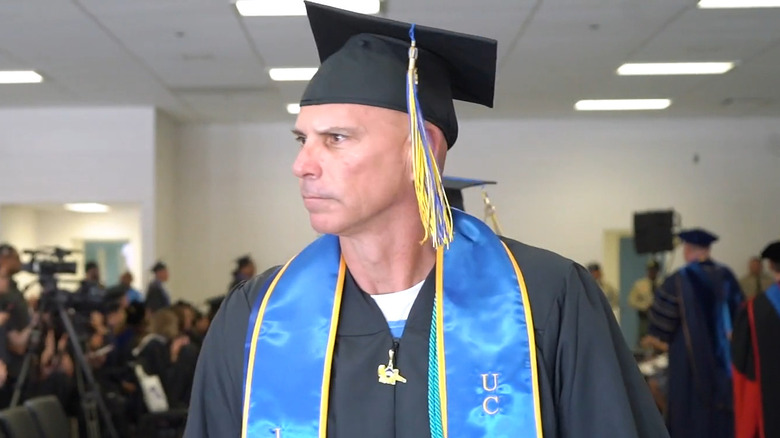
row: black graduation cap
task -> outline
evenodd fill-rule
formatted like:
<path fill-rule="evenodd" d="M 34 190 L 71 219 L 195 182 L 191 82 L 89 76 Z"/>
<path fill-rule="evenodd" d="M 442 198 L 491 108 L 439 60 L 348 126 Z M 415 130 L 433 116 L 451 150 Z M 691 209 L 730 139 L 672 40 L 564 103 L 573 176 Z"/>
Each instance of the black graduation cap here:
<path fill-rule="evenodd" d="M 167 265 L 161 261 L 157 261 L 153 266 L 151 270 L 151 271 L 155 273 L 161 270 L 166 269 L 167 269 Z"/>
<path fill-rule="evenodd" d="M 465 211 L 462 189 L 478 186 L 482 186 L 490 184 L 496 184 L 496 181 L 491 181 L 447 176 L 443 176 L 442 181 L 448 201 L 451 207 Z"/>
<path fill-rule="evenodd" d="M 765 247 L 761 254 L 762 259 L 767 259 L 774 263 L 780 264 L 780 241 L 776 241 L 771 243 Z"/>
<path fill-rule="evenodd" d="M 85 265 L 85 271 L 88 271 L 92 269 L 97 269 L 98 267 L 98 266 L 97 262 L 93 261 L 88 261 Z"/>
<path fill-rule="evenodd" d="M 300 102 L 300 106 L 334 103 L 350 103 L 367 105 L 407 112 L 407 96 L 406 75 L 409 65 L 410 31 L 412 24 L 347 11 L 306 1 L 307 13 L 322 65 L 309 83 Z M 418 55 L 418 97 L 424 118 L 442 130 L 450 148 L 458 137 L 458 128 L 453 99 L 493 107 L 497 52 L 497 41 L 489 39 L 414 24 L 414 31 Z"/>
<path fill-rule="evenodd" d="M 713 242 L 717 241 L 719 237 L 713 233 L 702 228 L 694 228 L 696 229 L 683 230 L 678 235 L 681 240 L 687 243 L 706 248 L 710 247 Z"/>

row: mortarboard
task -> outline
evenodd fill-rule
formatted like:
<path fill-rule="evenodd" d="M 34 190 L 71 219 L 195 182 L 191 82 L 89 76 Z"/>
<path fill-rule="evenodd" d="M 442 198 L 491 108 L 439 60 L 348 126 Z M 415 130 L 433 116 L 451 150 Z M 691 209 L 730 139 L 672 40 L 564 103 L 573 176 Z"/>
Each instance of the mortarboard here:
<path fill-rule="evenodd" d="M 678 235 L 681 240 L 687 243 L 702 247 L 707 248 L 714 242 L 718 240 L 718 236 L 702 228 L 694 228 L 696 229 L 683 230 Z"/>
<path fill-rule="evenodd" d="M 404 112 L 408 111 L 406 74 L 409 66 L 410 32 L 412 24 L 347 11 L 311 2 L 305 2 L 308 17 L 322 65 L 309 83 L 300 102 L 300 106 L 334 103 L 350 103 L 381 107 Z M 451 148 L 459 135 L 453 100 L 458 100 L 493 107 L 497 51 L 497 42 L 491 39 L 418 25 L 413 25 L 418 51 L 419 102 L 424 118 L 442 130 Z"/>
<path fill-rule="evenodd" d="M 94 261 L 88 261 L 85 265 L 85 271 L 88 271 L 92 269 L 96 269 L 98 268 L 98 264 Z"/>
<path fill-rule="evenodd" d="M 462 191 L 468 188 L 478 186 L 482 186 L 490 184 L 496 184 L 496 181 L 490 181 L 464 178 L 447 176 L 443 176 L 442 181 L 448 201 L 451 207 L 465 211 L 465 208 Z"/>
<path fill-rule="evenodd" d="M 458 100 L 493 107 L 497 52 L 497 42 L 491 39 L 350 12 L 306 1 L 307 14 L 319 55 L 321 65 L 303 93 L 300 106 L 339 103 L 360 104 L 405 112 L 409 115 L 415 187 L 426 240 L 430 236 L 434 247 L 445 246 L 452 240 L 452 219 L 439 171 L 428 142 L 424 120 L 440 128 L 450 149 L 458 138 L 458 125 L 453 101 Z"/>
<path fill-rule="evenodd" d="M 767 259 L 774 263 L 780 263 L 780 241 L 775 241 L 766 246 L 764 250 L 761 253 L 762 259 Z"/>
<path fill-rule="evenodd" d="M 591 262 L 593 263 L 589 263 L 587 266 L 588 271 L 591 272 L 600 271 L 601 269 L 600 264 L 595 262 Z"/>
<path fill-rule="evenodd" d="M 151 271 L 156 273 L 157 272 L 164 269 L 167 269 L 167 265 L 161 261 L 157 261 L 153 266 L 151 269 Z"/>

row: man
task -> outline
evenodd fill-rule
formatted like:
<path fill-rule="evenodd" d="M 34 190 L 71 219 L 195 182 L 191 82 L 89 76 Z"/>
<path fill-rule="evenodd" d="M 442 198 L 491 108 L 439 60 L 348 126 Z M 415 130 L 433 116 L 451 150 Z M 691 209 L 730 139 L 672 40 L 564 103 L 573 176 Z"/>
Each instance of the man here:
<path fill-rule="evenodd" d="M 730 269 L 711 260 L 711 246 L 719 237 L 704 229 L 691 229 L 678 234 L 683 243 L 683 257 L 687 264 L 666 279 L 656 293 L 650 313 L 649 337 L 642 343 L 669 352 L 668 382 L 668 412 L 667 421 L 671 437 L 692 437 L 725 438 L 734 436 L 734 422 L 730 371 L 731 366 L 729 341 L 732 329 L 732 322 L 743 299 L 737 280 Z"/>
<path fill-rule="evenodd" d="M 761 257 L 769 260 L 770 268 L 774 275 L 774 281 L 766 291 L 753 297 L 735 320 L 732 344 L 736 430 L 736 438 L 773 437 L 780 436 L 780 418 L 776 414 L 780 408 L 780 329 L 780 240 L 770 244 L 762 251 Z"/>
<path fill-rule="evenodd" d="M 229 287 L 229 291 L 231 290 L 239 284 L 250 279 L 256 275 L 256 270 L 255 263 L 249 255 L 245 255 L 236 260 L 236 267 L 232 273 L 233 279 Z"/>
<path fill-rule="evenodd" d="M 169 274 L 167 265 L 160 261 L 159 261 L 151 268 L 155 278 L 151 281 L 147 290 L 145 302 L 147 310 L 153 313 L 159 309 L 169 307 L 171 304 L 170 295 L 165 286 L 165 282 L 167 282 L 169 278 Z"/>
<path fill-rule="evenodd" d="M 21 270 L 22 266 L 19 254 L 15 248 L 8 244 L 0 244 L 0 276 L 3 280 L 5 291 L 2 295 L 2 312 L 9 314 L 4 328 L 7 344 L 7 372 L 8 378 L 5 386 L 0 391 L 0 408 L 8 406 L 11 400 L 13 389 L 20 374 L 33 326 L 33 322 L 30 316 L 27 304 L 13 277 Z"/>
<path fill-rule="evenodd" d="M 346 12 L 307 2 L 308 15 L 323 63 L 305 90 L 294 132 L 302 147 L 293 167 L 312 226 L 321 236 L 281 269 L 271 269 L 233 291 L 223 303 L 207 335 L 198 364 L 185 437 L 316 437 L 346 438 L 520 436 L 573 437 L 666 437 L 663 424 L 601 291 L 583 268 L 557 255 L 496 236 L 484 222 L 448 207 L 437 174 L 458 134 L 452 98 L 492 105 L 496 41 Z M 412 81 L 407 102 L 407 70 Z"/>
<path fill-rule="evenodd" d="M 85 266 L 85 278 L 81 282 L 77 292 L 81 297 L 83 299 L 87 299 L 91 301 L 95 301 L 102 300 L 105 296 L 106 292 L 104 287 L 100 280 L 100 272 L 98 264 L 94 261 L 88 261 Z"/>
<path fill-rule="evenodd" d="M 133 276 L 131 272 L 125 271 L 120 277 L 120 281 L 118 285 L 113 286 L 107 290 L 106 297 L 107 301 L 115 301 L 120 302 L 123 308 L 126 308 L 130 303 L 137 302 L 143 302 L 143 296 L 140 291 L 139 291 L 132 286 Z"/>
<path fill-rule="evenodd" d="M 641 341 L 648 333 L 649 317 L 649 311 L 652 305 L 656 288 L 659 286 L 658 275 L 660 268 L 659 262 L 653 259 L 648 262 L 646 269 L 646 276 L 636 281 L 629 292 L 628 303 L 631 307 L 637 310 L 639 324 L 638 337 Z"/>
<path fill-rule="evenodd" d="M 588 270 L 605 295 L 615 315 L 618 315 L 620 306 L 619 301 L 619 294 L 618 290 L 604 279 L 600 264 L 596 263 L 590 263 L 588 266 Z"/>
<path fill-rule="evenodd" d="M 749 299 L 764 291 L 773 284 L 773 278 L 763 270 L 762 258 L 758 257 L 753 257 L 749 260 L 748 267 L 748 273 L 742 277 L 741 277 L 739 281 L 741 289 L 746 298 Z"/>

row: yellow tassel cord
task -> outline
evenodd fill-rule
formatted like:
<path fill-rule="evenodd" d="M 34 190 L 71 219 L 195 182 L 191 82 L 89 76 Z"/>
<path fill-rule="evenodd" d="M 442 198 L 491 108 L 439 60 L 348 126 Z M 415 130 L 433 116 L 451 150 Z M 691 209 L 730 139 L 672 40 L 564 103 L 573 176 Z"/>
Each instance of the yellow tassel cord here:
<path fill-rule="evenodd" d="M 433 151 L 430 147 L 424 125 L 424 118 L 420 109 L 417 94 L 417 71 L 416 67 L 417 51 L 414 35 L 414 26 L 409 32 L 412 40 L 409 52 L 409 68 L 407 74 L 407 103 L 410 120 L 410 133 L 412 145 L 412 163 L 415 188 L 421 219 L 425 234 L 421 244 L 430 238 L 434 249 L 443 246 L 448 247 L 453 238 L 453 219 Z"/>

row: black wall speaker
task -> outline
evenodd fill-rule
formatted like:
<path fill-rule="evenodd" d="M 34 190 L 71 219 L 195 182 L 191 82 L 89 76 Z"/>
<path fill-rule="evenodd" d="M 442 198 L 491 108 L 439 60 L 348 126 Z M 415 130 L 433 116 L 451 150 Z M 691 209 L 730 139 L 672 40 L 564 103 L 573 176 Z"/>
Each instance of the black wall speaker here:
<path fill-rule="evenodd" d="M 674 249 L 674 210 L 667 211 L 657 211 L 634 213 L 634 237 L 635 249 L 638 254 L 656 253 L 670 251 Z"/>

